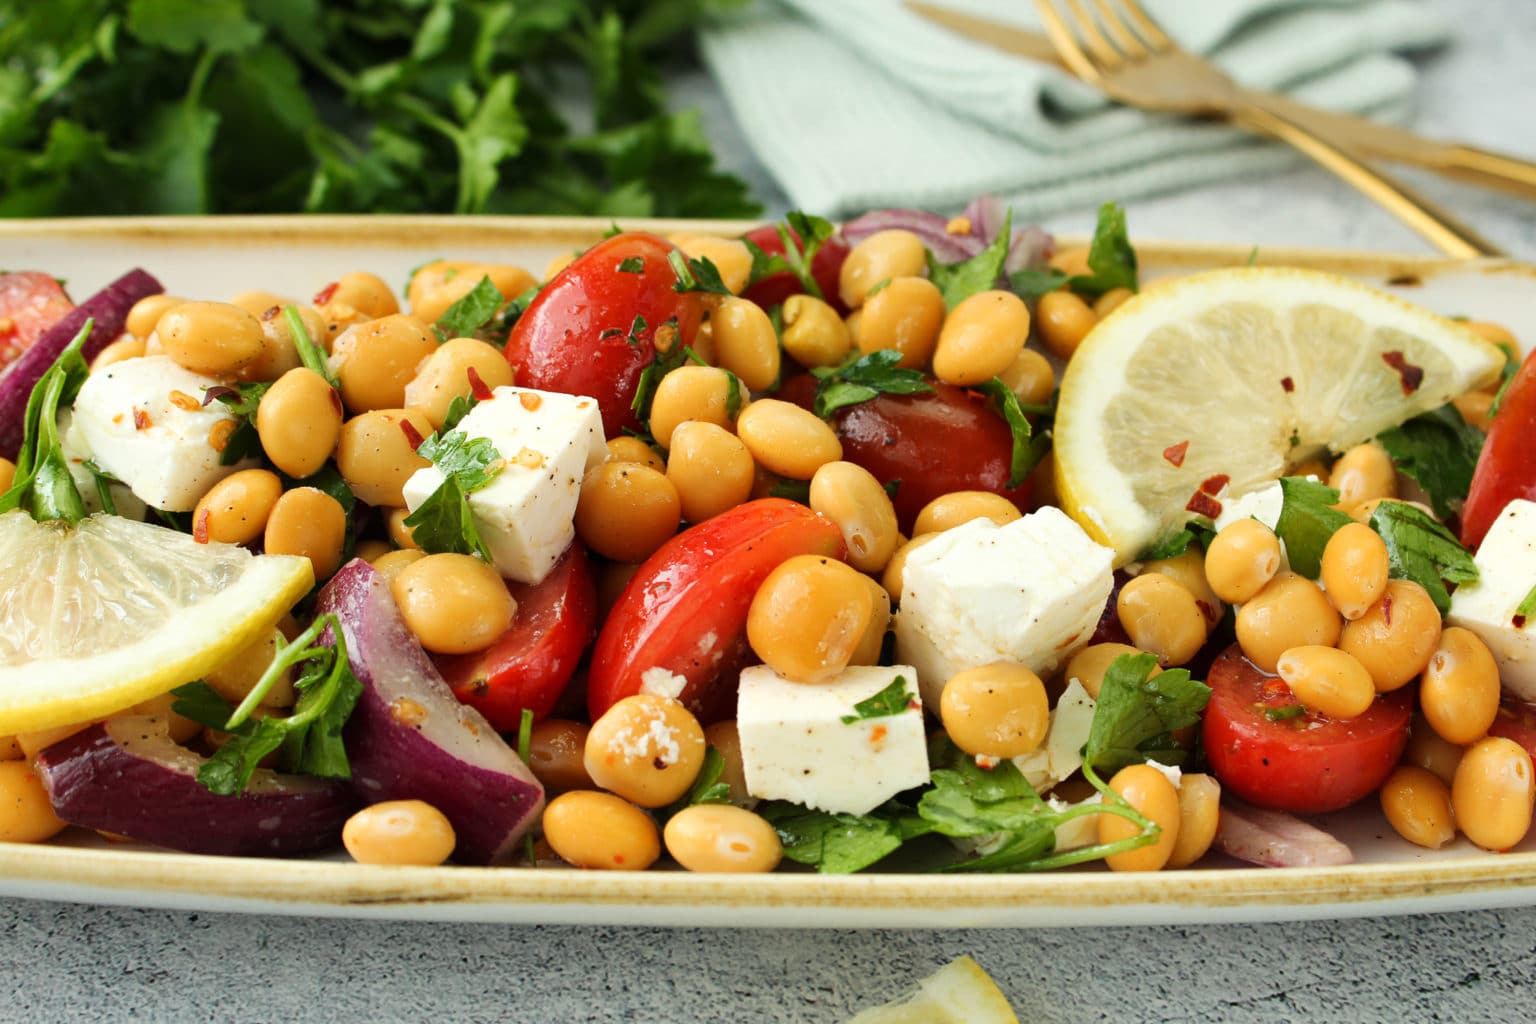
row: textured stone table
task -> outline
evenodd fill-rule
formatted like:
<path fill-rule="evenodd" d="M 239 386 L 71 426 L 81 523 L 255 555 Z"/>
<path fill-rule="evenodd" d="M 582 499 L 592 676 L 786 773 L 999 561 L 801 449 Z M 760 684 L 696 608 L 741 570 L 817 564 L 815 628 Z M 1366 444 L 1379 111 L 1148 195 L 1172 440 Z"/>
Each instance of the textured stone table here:
<path fill-rule="evenodd" d="M 0 901 L 0 1020 L 225 1021 L 834 1022 L 889 996 L 912 977 L 966 952 L 993 971 L 1026 1021 L 1384 1021 L 1513 1021 L 1530 1019 L 1536 976 L 1536 909 L 1424 917 L 1297 924 L 1029 932 L 739 932 L 580 928 L 519 928 L 248 917 Z M 1415 236 L 1320 172 L 1305 168 L 1281 176 L 1134 204 L 1131 226 L 1139 237 L 1424 251 Z M 1461 33 L 1455 48 L 1428 59 L 1419 128 L 1536 156 L 1536 80 L 1528 52 L 1536 37 L 1536 5 L 1527 0 L 1445 1 Z M 1519 256 L 1536 259 L 1536 206 L 1429 182 L 1427 189 Z M 732 164 L 758 182 L 771 205 L 783 207 L 701 76 L 684 77 L 680 98 L 700 105 Z M 1053 219 L 1053 228 L 1080 233 L 1092 227 L 1091 210 Z"/>

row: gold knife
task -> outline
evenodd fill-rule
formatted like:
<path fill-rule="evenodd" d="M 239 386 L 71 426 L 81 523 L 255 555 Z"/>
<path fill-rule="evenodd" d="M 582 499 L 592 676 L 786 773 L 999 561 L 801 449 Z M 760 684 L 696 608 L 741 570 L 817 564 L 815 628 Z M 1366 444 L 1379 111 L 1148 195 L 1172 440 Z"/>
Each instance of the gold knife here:
<path fill-rule="evenodd" d="M 1536 163 L 1475 147 L 1425 138 L 1405 129 L 1352 115 L 1319 110 L 1278 94 L 1250 90 L 1250 94 L 1288 120 L 1339 147 L 1386 160 L 1421 167 L 1470 184 L 1499 190 L 1528 199 L 1536 199 Z M 1046 36 L 1009 24 L 917 0 L 904 0 L 904 6 L 918 15 L 978 44 L 1032 60 L 1062 66 L 1054 46 Z"/>

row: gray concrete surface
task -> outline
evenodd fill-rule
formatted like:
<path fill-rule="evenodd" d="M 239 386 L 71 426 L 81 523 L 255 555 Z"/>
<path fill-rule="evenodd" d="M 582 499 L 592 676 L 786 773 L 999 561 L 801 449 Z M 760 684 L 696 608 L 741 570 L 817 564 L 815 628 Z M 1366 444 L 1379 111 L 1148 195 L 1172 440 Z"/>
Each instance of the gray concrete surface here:
<path fill-rule="evenodd" d="M 1425 917 L 1289 924 L 1070 931 L 847 932 L 522 928 L 267 918 L 0 901 L 0 1021 L 236 1021 L 797 1022 L 829 1024 L 891 996 L 911 978 L 967 952 L 993 972 L 1027 1021 L 1049 1024 L 1084 1021 L 1319 1021 L 1529 1021 L 1536 982 L 1536 910 L 1518 909 Z M 1413 235 L 1321 173 L 1306 167 L 1284 175 L 1138 203 L 1130 213 L 1133 233 L 1142 237 L 1423 251 Z M 1536 5 L 1527 0 L 1442 0 L 1459 28 L 1457 46 L 1428 58 L 1418 128 L 1536 156 L 1536 77 L 1528 52 L 1536 42 Z M 1536 259 L 1536 206 L 1430 181 L 1424 187 L 1520 256 Z M 709 124 L 732 164 L 761 181 L 770 206 L 783 206 L 699 75 L 681 76 L 681 97 L 704 106 Z M 1063 232 L 1089 229 L 1093 212 L 1082 209 L 1051 221 Z"/>

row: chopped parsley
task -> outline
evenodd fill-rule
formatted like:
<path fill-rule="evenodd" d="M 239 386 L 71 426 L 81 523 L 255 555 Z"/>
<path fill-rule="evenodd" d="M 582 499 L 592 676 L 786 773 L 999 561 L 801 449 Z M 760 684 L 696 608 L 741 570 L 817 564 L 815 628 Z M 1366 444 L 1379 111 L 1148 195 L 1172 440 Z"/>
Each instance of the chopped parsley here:
<path fill-rule="evenodd" d="M 0 513 L 22 508 L 39 521 L 59 520 L 73 524 L 85 518 L 86 509 L 63 452 L 58 429 L 58 409 L 71 405 L 90 372 L 80 351 L 94 326 L 94 320 L 87 320 L 49 369 L 43 373 L 30 393 L 23 420 L 23 439 L 17 455 L 12 485 L 0 497 Z"/>
<path fill-rule="evenodd" d="M 629 257 L 619 262 L 616 268 L 617 272 L 631 274 L 640 274 L 644 273 L 645 263 L 643 257 Z"/>
<path fill-rule="evenodd" d="M 1533 586 L 1516 608 L 1513 617 L 1515 628 L 1523 628 L 1525 623 L 1536 615 L 1536 586 Z"/>
<path fill-rule="evenodd" d="M 436 322 L 434 329 L 440 342 L 459 337 L 472 337 L 483 327 L 492 321 L 504 300 L 502 294 L 488 276 L 483 276 L 473 289 L 452 304 Z"/>
<path fill-rule="evenodd" d="M 334 388 L 339 387 L 338 380 L 331 370 L 325 354 L 312 340 L 296 306 L 289 305 L 284 308 L 283 315 L 303 366 L 318 374 Z"/>
<path fill-rule="evenodd" d="M 1323 551 L 1334 532 L 1353 521 L 1349 515 L 1332 507 L 1340 501 L 1340 491 L 1304 477 L 1286 477 L 1279 480 L 1283 498 L 1281 512 L 1274 531 L 1284 543 L 1291 566 L 1298 573 L 1314 580 L 1319 577 Z"/>
<path fill-rule="evenodd" d="M 453 430 L 445 434 L 434 433 L 417 450 L 417 454 L 430 460 L 444 475 L 443 481 L 404 521 L 420 549 L 433 553 L 458 553 L 476 555 L 489 563 L 491 554 L 475 523 L 468 499 L 469 495 L 491 483 L 503 469 L 504 459 L 487 437 L 470 438 L 461 431 Z"/>
<path fill-rule="evenodd" d="M 1397 469 L 1417 482 L 1428 495 L 1437 516 L 1444 520 L 1455 514 L 1466 497 L 1484 441 L 1483 433 L 1466 423 L 1454 405 L 1448 404 L 1441 408 L 1416 416 L 1378 436 L 1378 440 L 1388 453 Z"/>
<path fill-rule="evenodd" d="M 672 289 L 678 293 L 701 292 L 731 296 L 732 292 L 724 284 L 714 263 L 706 257 L 688 258 L 681 251 L 674 249 L 667 254 L 669 262 L 677 277 Z"/>
<path fill-rule="evenodd" d="M 898 367 L 902 354 L 893 348 L 861 355 L 856 353 L 839 366 L 813 368 L 810 372 L 819 380 L 814 401 L 814 411 L 818 417 L 826 418 L 841 409 L 870 400 L 881 394 L 903 395 L 930 392 L 934 390 L 919 371 Z"/>
<path fill-rule="evenodd" d="M 851 724 L 870 719 L 895 716 L 904 712 L 913 706 L 915 695 L 909 688 L 906 677 L 898 674 L 889 685 L 870 697 L 853 705 L 853 713 L 841 716 L 842 723 Z"/>
<path fill-rule="evenodd" d="M 820 299 L 826 299 L 812 273 L 813 261 L 821 246 L 835 235 L 836 229 L 831 222 L 823 218 L 791 210 L 786 216 L 785 222 L 775 225 L 783 250 L 783 254 L 769 254 L 749 240 L 745 242 L 753 260 L 749 280 L 750 284 L 777 273 L 786 272 L 796 277 L 805 293 Z"/>
<path fill-rule="evenodd" d="M 1092 298 L 1121 287 L 1136 291 L 1139 287 L 1139 271 L 1135 251 L 1129 240 L 1124 209 L 1113 203 L 1106 203 L 1100 208 L 1087 259 L 1090 274 L 1070 276 L 1051 268 L 1027 268 L 1010 275 L 1009 287 L 1023 298 L 1036 298 L 1045 293 L 1063 287 Z"/>
<path fill-rule="evenodd" d="M 204 406 L 215 400 L 220 401 L 236 419 L 236 427 L 227 439 L 225 447 L 220 453 L 220 464 L 226 466 L 235 464 L 247 458 L 261 455 L 263 451 L 255 422 L 260 401 L 271 386 L 273 382 L 255 382 L 213 386 L 204 391 Z"/>
<path fill-rule="evenodd" d="M 1009 426 L 1012 442 L 1010 461 L 1010 475 L 1006 485 L 1011 488 L 1021 486 L 1049 449 L 1052 435 L 1050 429 L 1043 429 L 1036 435 L 1028 420 L 1024 408 L 1011 388 L 999 377 L 994 378 L 976 386 L 977 390 L 988 396 L 992 407 Z M 1051 414 L 1053 409 L 1037 410 Z"/>
<path fill-rule="evenodd" d="M 1478 581 L 1479 573 L 1471 555 L 1443 525 L 1417 507 L 1401 501 L 1384 501 L 1375 508 L 1368 525 L 1383 538 L 1388 551 L 1390 576 L 1410 580 L 1423 586 L 1443 616 L 1450 611 L 1451 598 L 1445 582 L 1460 584 Z"/>
<path fill-rule="evenodd" d="M 939 263 L 931 250 L 926 254 L 930 281 L 939 288 L 948 309 L 952 309 L 961 302 L 973 295 L 993 289 L 1004 276 L 1012 235 L 1012 214 L 1010 209 L 1006 214 L 1002 228 L 994 242 L 975 256 L 954 264 Z"/>

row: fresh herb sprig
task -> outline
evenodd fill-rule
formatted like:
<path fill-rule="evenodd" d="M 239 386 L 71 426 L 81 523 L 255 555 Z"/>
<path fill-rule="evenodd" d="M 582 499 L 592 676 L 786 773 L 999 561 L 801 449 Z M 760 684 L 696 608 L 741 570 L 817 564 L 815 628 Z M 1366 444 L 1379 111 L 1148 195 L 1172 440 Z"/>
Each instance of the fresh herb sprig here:
<path fill-rule="evenodd" d="M 1037 432 L 1029 423 L 1027 412 L 1054 418 L 1054 405 L 1026 409 L 1011 388 L 998 376 L 977 386 L 977 390 L 988 396 L 993 408 L 1007 423 L 1011 436 L 1010 473 L 1007 486 L 1011 488 L 1021 486 L 1034 468 L 1050 449 L 1052 434 L 1048 427 Z"/>
<path fill-rule="evenodd" d="M 919 371 L 898 367 L 902 354 L 892 348 L 861 355 L 856 353 L 839 366 L 813 368 L 810 372 L 819 380 L 813 405 L 816 416 L 827 418 L 842 409 L 868 401 L 882 394 L 906 395 L 933 392 L 933 388 Z"/>
<path fill-rule="evenodd" d="M 827 219 L 797 211 L 790 211 L 783 222 L 775 225 L 783 250 L 783 254 L 769 254 L 749 240 L 745 242 L 753 260 L 749 278 L 749 285 L 774 274 L 786 272 L 796 277 L 805 293 L 819 299 L 826 299 L 812 272 L 815 256 L 822 246 L 837 233 L 835 226 Z"/>
<path fill-rule="evenodd" d="M 303 366 L 320 375 L 334 388 L 340 387 L 338 379 L 331 369 L 326 355 L 310 335 L 296 306 L 290 305 L 284 308 L 283 315 Z"/>
<path fill-rule="evenodd" d="M 489 485 L 505 467 L 504 459 L 488 438 L 469 436 L 457 429 L 444 433 L 434 433 L 418 447 L 417 454 L 431 461 L 443 474 L 443 482 L 403 521 L 422 550 L 434 553 L 457 553 L 475 555 L 490 563 L 492 555 L 477 526 L 469 503 L 469 495 Z"/>
<path fill-rule="evenodd" d="M 909 687 L 908 681 L 904 675 L 897 675 L 891 683 L 869 698 L 855 703 L 851 714 L 843 715 L 840 720 L 845 725 L 876 718 L 889 717 L 901 714 L 915 706 L 916 696 Z"/>
<path fill-rule="evenodd" d="M 89 319 L 33 388 L 25 410 L 23 440 L 17 456 L 12 484 L 0 498 L 0 513 L 21 508 L 38 520 L 56 520 L 74 524 L 85 518 L 87 511 L 64 454 L 58 430 L 59 408 L 70 406 L 90 373 L 81 350 L 95 324 Z"/>
<path fill-rule="evenodd" d="M 449 306 L 433 327 L 440 344 L 459 337 L 474 337 L 479 330 L 491 322 L 504 301 L 503 296 L 489 276 L 483 276 L 473 289 Z"/>
<path fill-rule="evenodd" d="M 1034 299 L 1050 291 L 1065 287 L 1089 297 L 1096 297 L 1122 286 L 1134 292 L 1139 289 L 1139 273 L 1137 257 L 1128 235 L 1125 210 L 1116 204 L 1106 203 L 1100 208 L 1087 259 L 1090 272 L 1085 275 L 1068 275 L 1053 268 L 1027 268 L 1009 275 L 1010 288 L 1023 298 Z"/>
<path fill-rule="evenodd" d="M 940 263 L 931 250 L 926 254 L 930 281 L 939 288 L 948 309 L 952 309 L 961 302 L 975 294 L 994 289 L 1003 278 L 1012 238 L 1012 209 L 1005 214 L 1003 225 L 995 240 L 981 252 L 966 260 L 951 264 Z"/>
<path fill-rule="evenodd" d="M 220 464 L 226 466 L 235 464 L 247 458 L 261 455 L 263 451 L 256 427 L 256 417 L 261 399 L 272 385 L 272 381 L 215 385 L 205 390 L 203 402 L 205 406 L 217 399 L 236 420 L 236 427 L 227 439 L 224 449 L 220 453 Z"/>
<path fill-rule="evenodd" d="M 1317 579 L 1320 573 L 1322 555 L 1328 541 L 1337 530 L 1354 521 L 1348 514 L 1337 509 L 1341 496 L 1339 491 L 1324 484 L 1304 477 L 1286 477 L 1279 480 L 1282 496 L 1282 508 L 1274 530 L 1284 544 L 1292 569 L 1308 578 Z"/>
<path fill-rule="evenodd" d="M 1437 516 L 1445 520 L 1457 513 L 1465 500 L 1484 441 L 1484 433 L 1466 423 L 1454 405 L 1448 404 L 1440 408 L 1414 417 L 1379 435 L 1378 439 L 1399 471 L 1414 479 L 1427 494 Z"/>
<path fill-rule="evenodd" d="M 1446 583 L 1465 584 L 1479 580 L 1479 571 L 1471 555 L 1447 528 L 1422 510 L 1406 502 L 1386 501 L 1380 503 L 1373 512 L 1369 524 L 1382 538 L 1388 550 L 1390 577 L 1415 581 L 1424 587 L 1442 615 L 1450 613 L 1451 598 Z"/>

